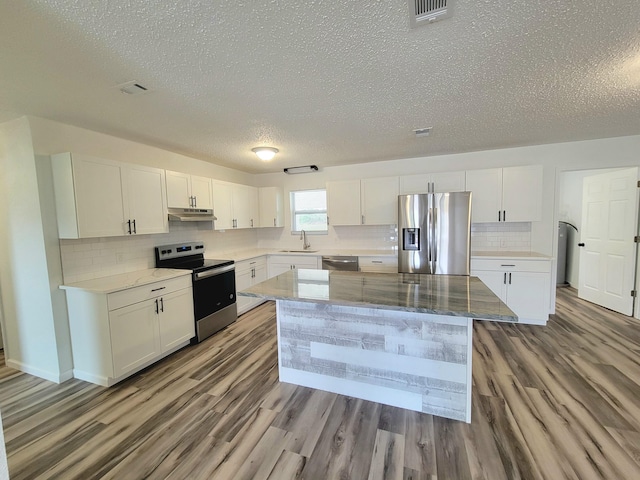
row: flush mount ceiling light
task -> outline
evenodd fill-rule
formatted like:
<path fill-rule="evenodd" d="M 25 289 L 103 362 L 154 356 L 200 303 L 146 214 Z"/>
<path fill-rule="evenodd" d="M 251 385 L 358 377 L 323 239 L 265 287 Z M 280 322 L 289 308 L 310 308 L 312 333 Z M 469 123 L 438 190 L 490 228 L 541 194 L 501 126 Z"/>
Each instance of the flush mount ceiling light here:
<path fill-rule="evenodd" d="M 280 151 L 276 148 L 270 147 L 256 147 L 251 150 L 262 160 L 265 161 L 269 161 L 274 158 L 274 156 Z"/>
<path fill-rule="evenodd" d="M 289 174 L 296 174 L 307 173 L 316 172 L 320 169 L 315 165 L 309 165 L 307 166 L 300 166 L 284 168 L 284 173 Z"/>

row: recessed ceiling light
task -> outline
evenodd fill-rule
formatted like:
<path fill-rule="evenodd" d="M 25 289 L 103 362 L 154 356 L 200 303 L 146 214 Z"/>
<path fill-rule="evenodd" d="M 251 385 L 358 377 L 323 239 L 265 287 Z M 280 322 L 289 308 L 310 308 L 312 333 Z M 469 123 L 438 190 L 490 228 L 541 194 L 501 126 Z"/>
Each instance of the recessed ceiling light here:
<path fill-rule="evenodd" d="M 251 150 L 262 160 L 265 161 L 269 161 L 274 158 L 274 156 L 280 151 L 276 148 L 270 147 L 256 147 Z"/>

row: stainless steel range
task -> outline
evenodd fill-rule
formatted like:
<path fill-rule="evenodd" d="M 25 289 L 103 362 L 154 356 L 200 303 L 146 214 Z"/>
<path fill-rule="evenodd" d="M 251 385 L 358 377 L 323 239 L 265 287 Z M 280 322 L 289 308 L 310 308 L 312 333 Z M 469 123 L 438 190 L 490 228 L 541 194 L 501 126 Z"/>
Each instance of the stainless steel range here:
<path fill-rule="evenodd" d="M 210 336 L 233 322 L 237 319 L 235 274 L 235 265 L 233 260 L 218 260 L 204 259 L 204 244 L 200 242 L 189 242 L 155 247 L 156 268 L 192 269 L 193 294 L 196 336 L 191 343 L 197 343 Z"/>

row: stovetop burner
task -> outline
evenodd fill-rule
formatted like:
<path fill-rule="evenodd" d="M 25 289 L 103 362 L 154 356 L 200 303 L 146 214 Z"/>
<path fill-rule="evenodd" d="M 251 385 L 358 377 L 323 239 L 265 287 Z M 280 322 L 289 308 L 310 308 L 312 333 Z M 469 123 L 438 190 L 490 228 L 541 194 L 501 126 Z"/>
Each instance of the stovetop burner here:
<path fill-rule="evenodd" d="M 188 243 L 174 244 L 155 247 L 156 268 L 166 268 L 187 269 L 195 271 L 193 272 L 206 270 L 234 264 L 234 260 L 210 259 L 204 259 L 204 244 L 201 242 L 186 242 Z"/>

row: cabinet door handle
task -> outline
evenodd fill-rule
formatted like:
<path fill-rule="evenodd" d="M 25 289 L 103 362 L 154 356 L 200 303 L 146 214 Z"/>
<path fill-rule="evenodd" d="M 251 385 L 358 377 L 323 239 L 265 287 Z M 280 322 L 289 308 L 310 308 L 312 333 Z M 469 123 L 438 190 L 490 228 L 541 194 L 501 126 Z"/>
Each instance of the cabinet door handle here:
<path fill-rule="evenodd" d="M 507 273 L 505 272 L 503 276 L 503 284 L 506 284 L 506 279 Z"/>
<path fill-rule="evenodd" d="M 136 224 L 136 220 L 134 218 L 133 223 L 133 234 L 137 234 Z"/>
<path fill-rule="evenodd" d="M 164 312 L 163 298 L 161 296 L 160 301 L 160 311 L 163 312 Z"/>
<path fill-rule="evenodd" d="M 129 220 L 127 221 L 128 227 L 128 234 L 131 234 L 132 233 L 131 228 L 131 220 Z"/>
<path fill-rule="evenodd" d="M 155 299 L 155 313 L 158 314 L 159 314 L 159 304 L 158 299 Z"/>
<path fill-rule="evenodd" d="M 166 288 L 164 285 L 163 287 L 159 287 L 151 290 L 151 292 L 159 291 L 164 289 Z"/>
<path fill-rule="evenodd" d="M 498 211 L 498 220 L 500 223 L 501 219 L 501 211 Z"/>
<path fill-rule="evenodd" d="M 274 218 L 273 221 L 273 225 L 275 228 L 276 224 L 276 218 Z"/>
<path fill-rule="evenodd" d="M 512 275 L 513 274 L 509 273 L 509 284 L 513 283 L 511 281 Z"/>
<path fill-rule="evenodd" d="M 361 222 L 364 226 L 365 222 L 365 217 L 363 214 L 361 217 Z"/>
<path fill-rule="evenodd" d="M 506 210 L 503 210 L 503 221 L 507 222 L 506 221 Z"/>
<path fill-rule="evenodd" d="M 253 227 L 254 226 L 253 223 L 253 219 L 251 219 L 250 222 L 250 226 Z"/>
<path fill-rule="evenodd" d="M 327 225 L 329 225 L 329 216 L 327 216 Z"/>
<path fill-rule="evenodd" d="M 194 208 L 197 207 L 197 196 L 193 196 L 193 206 Z"/>

